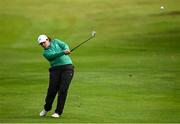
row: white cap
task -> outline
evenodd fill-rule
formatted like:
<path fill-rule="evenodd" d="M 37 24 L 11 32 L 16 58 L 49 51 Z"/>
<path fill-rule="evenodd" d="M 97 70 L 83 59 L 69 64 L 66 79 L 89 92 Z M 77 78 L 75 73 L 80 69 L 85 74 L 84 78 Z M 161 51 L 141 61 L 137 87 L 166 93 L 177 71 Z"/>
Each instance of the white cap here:
<path fill-rule="evenodd" d="M 43 35 L 39 35 L 38 40 L 38 42 L 39 44 L 46 41 L 48 38 L 46 35 L 42 34 Z"/>

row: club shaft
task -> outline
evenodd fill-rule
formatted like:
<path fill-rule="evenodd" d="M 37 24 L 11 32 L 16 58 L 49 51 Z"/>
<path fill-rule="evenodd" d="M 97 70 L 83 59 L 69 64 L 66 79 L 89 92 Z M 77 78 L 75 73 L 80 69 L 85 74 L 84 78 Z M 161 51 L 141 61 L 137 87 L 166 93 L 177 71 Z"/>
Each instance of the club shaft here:
<path fill-rule="evenodd" d="M 71 49 L 71 52 L 78 48 L 79 47 L 86 42 L 93 38 L 95 36 L 92 36 L 88 38 L 88 39 L 74 47 L 74 48 Z"/>

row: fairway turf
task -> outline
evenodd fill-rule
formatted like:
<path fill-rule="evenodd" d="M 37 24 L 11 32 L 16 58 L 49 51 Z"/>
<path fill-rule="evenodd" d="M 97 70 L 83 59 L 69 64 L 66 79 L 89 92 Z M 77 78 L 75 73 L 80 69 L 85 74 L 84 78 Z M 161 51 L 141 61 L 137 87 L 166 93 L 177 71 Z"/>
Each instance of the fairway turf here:
<path fill-rule="evenodd" d="M 42 123 L 65 122 L 69 123 L 74 122 L 92 122 L 96 123 L 101 122 L 140 122 L 180 122 L 180 61 L 180 0 L 76 0 L 54 0 L 50 1 L 36 0 L 0 0 L 0 59 L 0 123 L 9 123 L 13 122 L 20 123 L 26 123 L 31 122 Z M 69 90 L 68 98 L 66 104 L 63 115 L 58 119 L 54 119 L 50 117 L 55 108 L 56 99 L 52 109 L 45 118 L 39 117 L 39 112 L 43 109 L 44 101 L 48 85 L 48 73 L 49 63 L 42 57 L 42 49 L 37 43 L 38 34 L 45 33 L 53 38 L 58 38 L 66 42 L 72 48 L 87 38 L 94 29 L 97 33 L 96 37 L 82 46 L 71 54 L 75 67 L 75 75 Z M 159 9 L 163 5 L 165 9 Z"/>

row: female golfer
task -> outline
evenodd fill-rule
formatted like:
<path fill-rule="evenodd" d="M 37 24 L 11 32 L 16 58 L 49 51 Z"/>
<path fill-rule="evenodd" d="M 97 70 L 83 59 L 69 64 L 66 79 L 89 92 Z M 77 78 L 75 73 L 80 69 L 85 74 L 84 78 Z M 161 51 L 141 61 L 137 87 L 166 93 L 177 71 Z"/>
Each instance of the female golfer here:
<path fill-rule="evenodd" d="M 69 57 L 70 51 L 68 45 L 61 41 L 57 39 L 55 39 L 51 40 L 48 36 L 44 35 L 40 35 L 38 38 L 38 42 L 44 49 L 43 56 L 49 61 L 51 66 L 49 69 L 50 74 L 49 85 L 46 98 L 45 101 L 44 109 L 40 112 L 40 116 L 44 116 L 48 113 L 47 112 L 51 110 L 53 102 L 57 93 L 58 93 L 58 97 L 56 110 L 52 116 L 53 117 L 57 118 L 62 114 L 66 99 L 69 86 L 71 81 L 73 77 L 74 72 L 74 68 L 72 64 L 71 58 Z"/>

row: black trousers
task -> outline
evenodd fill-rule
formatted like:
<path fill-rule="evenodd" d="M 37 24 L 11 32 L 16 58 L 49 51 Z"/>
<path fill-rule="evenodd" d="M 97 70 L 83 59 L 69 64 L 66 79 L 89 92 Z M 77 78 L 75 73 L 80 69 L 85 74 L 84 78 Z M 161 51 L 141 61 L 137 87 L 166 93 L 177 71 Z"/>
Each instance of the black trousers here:
<path fill-rule="evenodd" d="M 50 74 L 49 85 L 46 98 L 45 101 L 44 109 L 47 111 L 50 111 L 52 107 L 53 102 L 57 93 L 58 93 L 57 106 L 55 112 L 59 114 L 60 116 L 63 112 L 63 111 L 67 95 L 69 86 L 73 77 L 74 73 L 74 69 L 73 65 L 69 64 L 69 65 L 58 66 L 52 67 L 49 70 Z"/>

